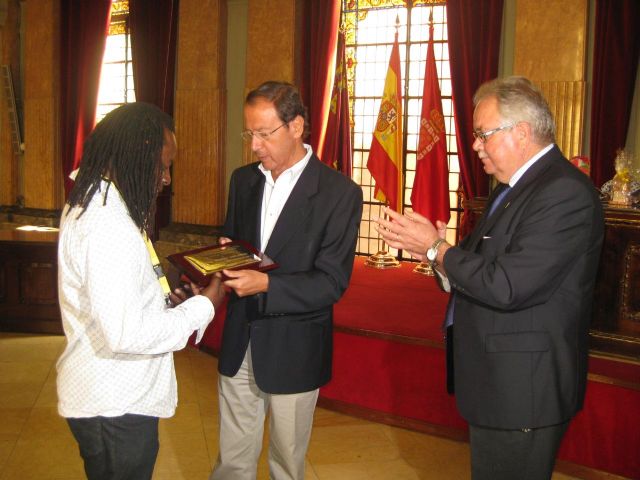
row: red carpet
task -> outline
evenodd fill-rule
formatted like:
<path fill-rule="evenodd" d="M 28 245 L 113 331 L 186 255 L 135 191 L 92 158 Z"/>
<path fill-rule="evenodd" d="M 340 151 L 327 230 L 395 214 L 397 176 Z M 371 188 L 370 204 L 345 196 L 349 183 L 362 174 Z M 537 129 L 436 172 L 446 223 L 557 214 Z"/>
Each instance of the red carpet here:
<path fill-rule="evenodd" d="M 429 341 L 442 345 L 443 335 L 440 326 L 448 301 L 449 295 L 441 291 L 432 277 L 411 273 L 416 264 L 403 263 L 400 268 L 381 270 L 364 267 L 364 258 L 357 258 L 350 285 L 335 310 L 334 326 L 360 330 L 365 330 Z"/>
<path fill-rule="evenodd" d="M 321 402 L 352 407 L 351 411 L 384 421 L 392 418 L 394 423 L 425 430 L 434 425 L 458 438 L 465 438 L 466 424 L 457 412 L 454 397 L 447 395 L 445 387 L 445 353 L 440 326 L 449 296 L 438 289 L 433 278 L 411 273 L 415 264 L 403 264 L 399 269 L 379 270 L 364 267 L 362 258 L 358 257 L 349 289 L 335 308 L 334 361 L 332 381 L 321 389 Z M 559 459 L 631 478 L 640 478 L 640 364 L 591 356 L 590 371 L 584 409 L 571 423 L 560 450 Z M 206 332 L 202 345 L 209 351 L 218 351 L 225 309 L 220 309 L 215 321 Z"/>

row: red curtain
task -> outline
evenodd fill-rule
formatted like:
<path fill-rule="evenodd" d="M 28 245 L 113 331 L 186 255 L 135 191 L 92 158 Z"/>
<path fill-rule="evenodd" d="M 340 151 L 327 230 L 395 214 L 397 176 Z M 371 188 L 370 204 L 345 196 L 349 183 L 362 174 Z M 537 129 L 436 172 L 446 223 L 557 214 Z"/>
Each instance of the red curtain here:
<path fill-rule="evenodd" d="M 136 100 L 154 104 L 170 115 L 173 112 L 175 59 L 176 49 L 178 9 L 178 0 L 129 0 L 129 24 L 131 37 L 132 59 Z"/>
<path fill-rule="evenodd" d="M 82 149 L 84 141 L 94 127 L 101 66 L 110 18 L 111 0 L 96 0 L 89 2 L 85 0 L 61 0 L 61 102 L 60 107 L 61 153 L 66 196 L 74 184 L 68 177 L 70 172 L 78 166 L 82 155 Z"/>
<path fill-rule="evenodd" d="M 601 187 L 603 183 L 612 178 L 615 172 L 614 160 L 616 150 L 624 147 L 628 129 L 640 49 L 640 2 L 636 0 L 597 0 L 596 5 L 591 124 L 590 151 L 591 163 L 591 176 L 596 186 Z"/>
<path fill-rule="evenodd" d="M 136 100 L 153 104 L 157 106 L 169 115 L 173 115 L 174 97 L 174 84 L 178 18 L 179 7 L 178 0 L 129 0 L 129 21 Z M 154 229 L 151 235 L 154 240 L 159 238 L 159 231 L 171 222 L 171 185 L 164 187 L 157 197 Z"/>
<path fill-rule="evenodd" d="M 489 189 L 489 179 L 483 170 L 482 165 L 472 147 L 473 112 L 472 97 L 478 87 L 483 83 L 498 76 L 498 68 L 503 5 L 503 0 L 447 0 L 447 8 L 448 38 L 457 142 L 464 198 L 468 200 L 478 196 L 487 196 Z M 462 233 L 467 232 L 470 226 L 463 218 Z"/>
<path fill-rule="evenodd" d="M 341 0 L 310 0 L 306 2 L 305 23 L 305 47 L 303 51 L 306 56 L 303 60 L 304 67 L 300 89 L 308 109 L 309 119 L 311 129 L 309 142 L 315 153 L 320 152 L 323 146 L 334 72 L 336 50 L 341 7 Z"/>

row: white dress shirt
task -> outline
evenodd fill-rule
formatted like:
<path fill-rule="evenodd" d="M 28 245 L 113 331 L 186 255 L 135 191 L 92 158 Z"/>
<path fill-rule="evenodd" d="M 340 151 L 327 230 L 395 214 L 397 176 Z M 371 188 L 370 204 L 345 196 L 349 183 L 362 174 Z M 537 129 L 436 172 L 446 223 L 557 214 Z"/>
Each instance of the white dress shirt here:
<path fill-rule="evenodd" d="M 260 250 L 265 251 L 267 245 L 276 223 L 283 208 L 298 180 L 302 172 L 308 163 L 313 151 L 310 145 L 303 144 L 307 152 L 303 158 L 288 169 L 282 172 L 274 182 L 270 171 L 264 169 L 261 163 L 258 167 L 265 176 L 266 181 L 264 187 L 261 214 L 261 241 Z"/>
<path fill-rule="evenodd" d="M 96 192 L 86 211 L 79 217 L 80 209 L 66 207 L 62 215 L 58 251 L 58 277 L 59 299 L 67 345 L 57 364 L 58 411 L 64 417 L 118 416 L 128 413 L 160 417 L 172 417 L 177 403 L 177 389 L 172 352 L 183 348 L 194 330 L 204 330 L 213 317 L 214 309 L 210 300 L 203 295 L 194 296 L 174 308 L 168 308 L 141 233 L 132 220 L 118 190 L 112 184 L 104 205 L 104 193 L 108 183 L 102 182 L 101 191 Z"/>

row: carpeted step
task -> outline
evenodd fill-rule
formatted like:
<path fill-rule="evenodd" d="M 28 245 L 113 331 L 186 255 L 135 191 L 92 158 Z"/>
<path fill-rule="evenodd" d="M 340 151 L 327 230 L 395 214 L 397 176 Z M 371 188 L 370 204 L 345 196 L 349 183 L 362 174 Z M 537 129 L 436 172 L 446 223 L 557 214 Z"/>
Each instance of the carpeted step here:
<path fill-rule="evenodd" d="M 204 246 L 216 243 L 221 231 L 218 227 L 180 223 L 173 223 L 161 229 L 159 236 L 159 241 L 164 241 L 174 243 L 184 244 L 193 248 Z"/>

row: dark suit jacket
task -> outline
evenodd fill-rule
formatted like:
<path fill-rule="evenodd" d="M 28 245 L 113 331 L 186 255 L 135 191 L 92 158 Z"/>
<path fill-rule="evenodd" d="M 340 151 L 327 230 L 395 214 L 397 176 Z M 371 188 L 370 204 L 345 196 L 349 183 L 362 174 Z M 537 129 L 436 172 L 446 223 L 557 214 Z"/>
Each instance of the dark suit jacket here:
<path fill-rule="evenodd" d="M 582 407 L 586 383 L 589 326 L 593 291 L 604 230 L 601 202 L 589 178 L 568 162 L 555 145 L 523 175 L 491 217 L 483 216 L 474 230 L 460 245 L 446 251 L 443 264 L 455 294 L 453 349 L 456 400 L 460 413 L 470 424 L 507 429 L 534 428 L 567 421 Z M 489 200 L 487 211 L 492 199 L 499 193 L 500 187 Z"/>
<path fill-rule="evenodd" d="M 297 393 L 312 390 L 330 381 L 332 364 L 332 327 L 333 307 L 347 287 L 352 271 L 357 234 L 362 212 L 362 191 L 354 182 L 320 162 L 313 154 L 280 214 L 265 251 L 280 267 L 270 272 L 268 293 L 241 298 L 232 293 L 229 299 L 219 360 L 219 373 L 234 377 L 241 364 L 250 339 L 255 382 L 261 390 L 270 393 Z M 243 240 L 259 245 L 261 207 L 265 178 L 255 163 L 238 169 L 232 174 L 224 235 L 230 238 Z"/>

